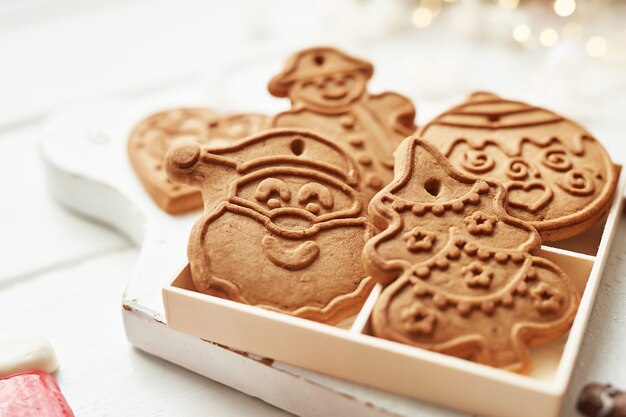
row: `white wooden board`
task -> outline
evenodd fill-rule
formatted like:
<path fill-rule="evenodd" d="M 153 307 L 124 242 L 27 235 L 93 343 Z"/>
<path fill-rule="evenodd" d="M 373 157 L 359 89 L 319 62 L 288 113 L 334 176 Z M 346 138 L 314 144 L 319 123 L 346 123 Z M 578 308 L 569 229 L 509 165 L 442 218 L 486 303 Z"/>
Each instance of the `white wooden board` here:
<path fill-rule="evenodd" d="M 0 176 L 2 180 L 0 202 L 0 276 L 0 289 L 41 273 L 87 259 L 98 254 L 119 250 L 130 246 L 128 240 L 113 231 L 101 227 L 78 217 L 59 206 L 50 196 L 38 148 L 41 131 L 40 126 L 24 127 L 0 134 Z"/>
<path fill-rule="evenodd" d="M 244 396 L 233 390 L 133 348 L 127 341 L 121 323 L 119 298 L 138 259 L 138 250 L 124 249 L 65 269 L 41 274 L 36 280 L 24 280 L 0 292 L 0 314 L 11 319 L 2 321 L 1 331 L 30 331 L 44 335 L 53 346 L 59 359 L 60 367 L 55 376 L 69 404 L 77 417 L 123 416 L 128 417 L 205 417 L 242 416 L 283 417 L 287 414 L 255 398 Z"/>

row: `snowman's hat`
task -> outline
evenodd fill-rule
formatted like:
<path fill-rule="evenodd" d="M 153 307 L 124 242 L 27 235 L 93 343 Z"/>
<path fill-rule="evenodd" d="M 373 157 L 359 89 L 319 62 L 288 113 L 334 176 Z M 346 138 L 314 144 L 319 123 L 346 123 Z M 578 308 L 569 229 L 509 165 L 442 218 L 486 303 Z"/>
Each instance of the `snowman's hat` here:
<path fill-rule="evenodd" d="M 215 148 L 200 145 L 194 142 L 185 142 L 172 147 L 166 154 L 166 166 L 169 177 L 179 182 L 201 186 L 211 186 L 211 181 L 220 182 L 226 176 L 241 176 L 260 169 L 289 166 L 304 167 L 328 174 L 353 187 L 359 183 L 358 167 L 352 157 L 334 142 L 306 129 L 272 129 L 258 133 L 227 147 Z"/>
<path fill-rule="evenodd" d="M 315 47 L 296 52 L 287 61 L 283 70 L 271 79 L 268 88 L 271 94 L 278 97 L 286 97 L 291 86 L 296 81 L 310 79 L 323 75 L 328 75 L 342 73 L 360 72 L 365 75 L 367 79 L 371 78 L 373 71 L 373 67 L 370 63 L 348 55 L 334 48 L 326 47 Z"/>
<path fill-rule="evenodd" d="M 479 91 L 471 94 L 466 101 L 440 116 L 436 120 L 444 121 L 448 119 L 451 123 L 455 122 L 469 128 L 501 129 L 508 128 L 526 127 L 557 122 L 563 119 L 551 111 L 522 102 L 504 99 L 493 93 Z"/>
<path fill-rule="evenodd" d="M 449 157 L 456 142 L 463 141 L 478 149 L 482 149 L 494 140 L 496 136 L 504 138 L 498 141 L 498 147 L 511 157 L 520 155 L 523 143 L 531 142 L 543 147 L 558 139 L 561 144 L 578 156 L 584 152 L 583 140 L 594 140 L 591 134 L 575 123 L 550 110 L 519 101 L 504 99 L 495 94 L 487 92 L 474 92 L 464 102 L 450 109 L 436 117 L 420 129 L 420 137 L 432 142 Z"/>

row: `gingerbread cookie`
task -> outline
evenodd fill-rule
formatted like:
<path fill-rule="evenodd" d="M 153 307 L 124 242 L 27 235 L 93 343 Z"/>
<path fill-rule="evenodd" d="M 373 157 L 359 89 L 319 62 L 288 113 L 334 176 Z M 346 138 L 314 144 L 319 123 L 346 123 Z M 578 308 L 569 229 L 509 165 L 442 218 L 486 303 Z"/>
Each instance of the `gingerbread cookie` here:
<path fill-rule="evenodd" d="M 378 227 L 385 230 L 367 242 L 363 255 L 367 272 L 386 286 L 373 309 L 371 320 L 372 330 L 376 336 L 518 372 L 528 371 L 530 359 L 527 347 L 547 343 L 568 331 L 577 310 L 579 296 L 568 278 L 558 266 L 545 259 L 530 254 L 542 244 L 536 230 L 527 223 L 509 216 L 504 208 L 507 190 L 500 184 L 467 176 L 455 170 L 449 162 L 433 145 L 414 137 L 405 140 L 398 149 L 396 162 L 397 178 L 373 199 L 369 207 L 370 216 Z"/>
<path fill-rule="evenodd" d="M 544 241 L 554 241 L 573 236 L 586 230 L 609 210 L 617 183 L 617 172 L 609 156 L 600 143 L 581 126 L 550 111 L 520 102 L 502 99 L 490 93 L 475 93 L 464 103 L 440 115 L 420 129 L 420 137 L 433 143 L 462 172 L 502 183 L 508 189 L 509 199 L 507 212 L 513 216 L 531 223 L 538 231 Z"/>
<path fill-rule="evenodd" d="M 414 132 L 416 128 L 414 124 L 415 110 L 410 100 L 398 94 L 389 92 L 375 95 L 369 94 L 366 88 L 368 79 L 373 75 L 373 66 L 369 63 L 350 56 L 336 49 L 319 47 L 299 51 L 289 58 L 283 70 L 269 82 L 269 91 L 276 97 L 290 97 L 292 106 L 291 110 L 275 115 L 271 125 L 278 127 L 301 127 L 310 129 L 336 141 L 348 151 L 358 162 L 362 180 L 362 192 L 365 203 L 379 190 L 393 178 L 393 152 L 402 139 Z"/>
<path fill-rule="evenodd" d="M 371 232 L 359 194 L 354 188 L 359 182 L 357 165 L 344 150 L 333 142 L 307 130 L 272 129 L 262 132 L 227 148 L 211 148 L 193 143 L 181 144 L 170 149 L 166 157 L 168 173 L 172 179 L 200 188 L 204 199 L 205 214 L 194 226 L 189 240 L 188 253 L 193 280 L 198 291 L 240 302 L 323 322 L 334 323 L 357 313 L 373 285 L 373 279 L 366 277 L 359 255 Z"/>
<path fill-rule="evenodd" d="M 199 108 L 180 108 L 161 112 L 151 115 L 136 125 L 129 137 L 128 148 L 130 162 L 145 188 L 159 207 L 170 214 L 180 214 L 202 208 L 202 197 L 197 189 L 173 183 L 168 179 L 163 166 L 163 158 L 168 148 L 173 144 L 184 141 L 191 141 L 214 146 L 223 146 L 245 137 L 264 128 L 267 124 L 267 116 L 251 114 L 221 116 L 212 110 Z"/>

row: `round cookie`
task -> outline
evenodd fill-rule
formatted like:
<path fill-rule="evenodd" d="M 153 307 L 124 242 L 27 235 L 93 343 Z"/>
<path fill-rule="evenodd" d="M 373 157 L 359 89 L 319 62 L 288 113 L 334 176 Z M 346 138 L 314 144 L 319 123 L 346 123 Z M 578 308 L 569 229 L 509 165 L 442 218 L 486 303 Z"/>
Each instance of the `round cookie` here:
<path fill-rule="evenodd" d="M 577 310 L 579 296 L 571 281 L 556 264 L 531 254 L 541 246 L 541 241 L 535 229 L 526 222 L 512 217 L 505 212 L 506 190 L 501 184 L 468 176 L 456 171 L 447 159 L 430 144 L 415 137 L 406 139 L 399 147 L 396 156 L 396 176 L 393 182 L 376 195 L 369 206 L 370 218 L 382 232 L 368 241 L 362 254 L 368 274 L 385 286 L 375 305 L 371 317 L 372 332 L 376 336 L 518 372 L 526 372 L 532 367 L 528 347 L 542 345 L 564 334 L 570 327 Z"/>
<path fill-rule="evenodd" d="M 181 184 L 174 184 L 167 176 L 164 169 L 164 156 L 169 147 L 178 143 L 188 141 L 217 146 L 224 146 L 265 128 L 268 120 L 267 116 L 255 114 L 241 114 L 222 116 L 210 109 L 198 108 L 179 108 L 160 112 L 149 116 L 137 124 L 129 136 L 128 151 L 130 162 L 145 188 L 158 206 L 169 214 L 181 214 L 202 208 L 202 198 L 198 190 Z"/>
<path fill-rule="evenodd" d="M 520 102 L 503 99 L 493 94 L 480 92 L 472 94 L 466 102 L 443 113 L 421 128 L 419 132 L 420 137 L 434 144 L 452 163 L 461 172 L 502 183 L 507 188 L 509 196 L 507 211 L 510 215 L 529 222 L 536 228 L 544 241 L 557 241 L 582 233 L 604 216 L 610 207 L 617 184 L 616 170 L 608 154 L 599 142 L 581 126 L 550 111 Z"/>

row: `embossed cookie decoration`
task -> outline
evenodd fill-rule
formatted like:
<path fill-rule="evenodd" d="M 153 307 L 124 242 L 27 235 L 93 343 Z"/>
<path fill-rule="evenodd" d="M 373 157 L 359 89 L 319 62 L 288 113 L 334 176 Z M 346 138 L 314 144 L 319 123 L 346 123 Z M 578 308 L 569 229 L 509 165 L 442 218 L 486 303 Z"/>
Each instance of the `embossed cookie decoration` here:
<path fill-rule="evenodd" d="M 129 136 L 128 151 L 130 162 L 146 190 L 159 207 L 170 214 L 179 214 L 203 208 L 200 192 L 192 187 L 172 183 L 167 176 L 164 167 L 164 156 L 169 147 L 179 142 L 190 141 L 217 146 L 223 146 L 245 137 L 264 128 L 268 121 L 267 116 L 252 114 L 222 116 L 209 109 L 199 108 L 181 108 L 159 112 L 150 116 L 137 124 Z"/>
<path fill-rule="evenodd" d="M 465 175 L 454 169 L 448 160 L 429 143 L 414 137 L 405 140 L 398 149 L 396 159 L 397 178 L 375 196 L 369 207 L 370 217 L 382 231 L 365 245 L 363 257 L 367 272 L 385 286 L 371 315 L 372 332 L 376 336 L 518 372 L 530 370 L 528 347 L 544 344 L 560 336 L 569 329 L 577 310 L 579 296 L 567 276 L 552 262 L 530 254 L 541 246 L 540 239 L 535 229 L 527 223 L 509 216 L 504 209 L 506 190 L 502 185 Z"/>
<path fill-rule="evenodd" d="M 609 209 L 617 183 L 617 174 L 609 156 L 600 143 L 581 126 L 550 111 L 516 101 L 506 100 L 489 93 L 475 93 L 464 103 L 445 112 L 420 129 L 420 137 L 434 144 L 462 172 L 500 182 L 508 189 L 509 198 L 508 213 L 515 217 L 528 221 L 536 228 L 544 241 L 556 241 L 584 232 L 594 223 L 603 217 Z"/>
<path fill-rule="evenodd" d="M 357 313 L 375 282 L 365 274 L 360 255 L 364 244 L 371 235 L 371 227 L 364 215 L 360 196 L 355 187 L 360 183 L 357 165 L 345 151 L 335 143 L 310 131 L 295 129 L 271 129 L 250 137 L 229 147 L 212 148 L 194 143 L 179 144 L 167 151 L 167 172 L 173 180 L 200 188 L 204 199 L 204 216 L 195 224 L 189 240 L 188 253 L 193 281 L 200 292 L 321 322 L 334 323 Z"/>
<path fill-rule="evenodd" d="M 415 131 L 415 109 L 409 99 L 395 93 L 369 94 L 366 88 L 367 82 L 373 73 L 373 66 L 369 63 L 350 56 L 336 49 L 319 47 L 299 51 L 289 58 L 282 72 L 271 79 L 268 90 L 276 97 L 290 97 L 292 105 L 290 110 L 274 116 L 271 123 L 276 127 L 297 127 L 308 128 L 336 141 L 357 160 L 362 179 L 362 192 L 366 205 L 372 196 L 393 178 L 393 152 L 401 140 Z"/>

